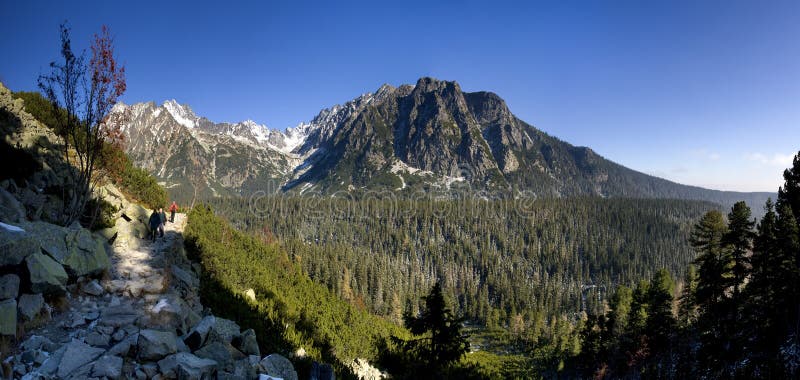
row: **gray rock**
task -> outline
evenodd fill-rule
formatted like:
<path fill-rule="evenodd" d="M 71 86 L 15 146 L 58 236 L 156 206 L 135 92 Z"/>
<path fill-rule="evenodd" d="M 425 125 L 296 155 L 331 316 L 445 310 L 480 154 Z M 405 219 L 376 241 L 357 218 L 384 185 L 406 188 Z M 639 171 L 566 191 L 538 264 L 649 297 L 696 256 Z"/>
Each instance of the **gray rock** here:
<path fill-rule="evenodd" d="M 231 343 L 233 339 L 240 334 L 240 327 L 233 321 L 227 319 L 216 317 L 214 325 L 211 329 L 210 334 L 213 339 L 211 340 L 218 340 L 224 343 Z"/>
<path fill-rule="evenodd" d="M 38 371 L 42 374 L 49 377 L 56 374 L 66 351 L 67 347 L 66 345 L 59 348 L 50 355 L 39 368 Z"/>
<path fill-rule="evenodd" d="M 95 276 L 100 274 L 108 269 L 110 265 L 110 261 L 103 244 L 99 239 L 94 239 L 88 230 L 81 228 L 76 230 L 72 230 L 67 233 L 65 237 L 67 251 L 63 263 L 66 269 L 76 276 Z"/>
<path fill-rule="evenodd" d="M 159 371 L 158 367 L 156 363 L 146 363 L 141 366 L 141 369 L 144 371 L 148 378 L 152 379 L 153 378 L 157 375 Z"/>
<path fill-rule="evenodd" d="M 230 349 L 226 345 L 220 342 L 213 342 L 194 352 L 195 355 L 201 358 L 215 360 L 221 367 L 226 368 L 233 363 L 234 358 Z"/>
<path fill-rule="evenodd" d="M 65 346 L 66 348 L 58 368 L 57 375 L 61 378 L 65 378 L 71 375 L 79 369 L 88 367 L 87 365 L 103 354 L 105 350 L 98 348 L 92 347 L 80 341 L 73 340 Z"/>
<path fill-rule="evenodd" d="M 174 332 L 166 332 L 148 329 L 140 331 L 137 346 L 139 359 L 155 361 L 177 352 L 177 345 L 176 341 L 178 338 Z"/>
<path fill-rule="evenodd" d="M 49 338 L 37 335 L 32 335 L 26 340 L 21 344 L 22 349 L 27 350 L 36 350 L 41 349 L 49 352 L 56 350 L 56 345 Z"/>
<path fill-rule="evenodd" d="M 106 377 L 110 379 L 118 379 L 122 374 L 123 358 L 116 356 L 104 355 L 94 363 L 92 370 L 91 375 L 95 377 Z"/>
<path fill-rule="evenodd" d="M 88 333 L 85 338 L 85 342 L 90 345 L 97 347 L 107 347 L 110 342 L 110 336 L 97 331 L 93 331 Z"/>
<path fill-rule="evenodd" d="M 66 285 L 68 278 L 67 274 L 62 266 L 56 261 L 40 252 L 31 255 L 26 258 L 27 267 L 30 273 L 31 289 L 34 293 L 57 294 L 63 294 L 66 290 Z"/>
<path fill-rule="evenodd" d="M 311 368 L 311 372 L 309 376 L 309 380 L 335 380 L 335 374 L 331 365 L 326 363 L 319 363 L 314 361 Z"/>
<path fill-rule="evenodd" d="M 18 265 L 29 256 L 33 254 L 41 251 L 40 245 L 36 239 L 24 230 L 14 225 L 6 225 L 7 227 L 0 226 L 0 266 Z"/>
<path fill-rule="evenodd" d="M 113 341 L 118 342 L 124 339 L 127 335 L 126 331 L 124 329 L 120 328 L 115 332 L 114 332 L 112 336 L 111 335 Z"/>
<path fill-rule="evenodd" d="M 184 342 L 193 352 L 205 344 L 209 333 L 216 322 L 216 318 L 212 315 L 203 318 L 191 331 L 184 340 Z"/>
<path fill-rule="evenodd" d="M 63 265 L 67 272 L 76 277 L 98 275 L 109 268 L 110 262 L 104 246 L 100 239 L 95 240 L 87 229 L 79 228 L 66 228 L 43 222 L 35 222 L 26 225 L 27 230 L 40 243 L 41 248 L 45 251 L 59 263 Z"/>
<path fill-rule="evenodd" d="M 263 358 L 259 364 L 263 372 L 270 376 L 277 377 L 287 380 L 298 380 L 297 374 L 291 362 L 286 358 L 278 354 L 272 354 Z"/>
<path fill-rule="evenodd" d="M 186 271 L 173 264 L 171 268 L 173 277 L 183 284 L 185 288 L 191 289 L 195 289 L 199 287 L 199 279 L 193 273 Z"/>
<path fill-rule="evenodd" d="M 107 326 L 120 327 L 133 325 L 139 317 L 139 314 L 128 304 L 119 304 L 121 305 L 105 307 L 102 311 L 98 323 Z"/>
<path fill-rule="evenodd" d="M 15 298 L 18 296 L 20 280 L 19 276 L 15 274 L 8 274 L 0 277 L 0 300 Z"/>
<path fill-rule="evenodd" d="M 10 193 L 4 189 L 0 187 L 0 222 L 11 223 L 18 223 L 26 220 L 26 213 L 22 204 Z"/>
<path fill-rule="evenodd" d="M 243 353 L 246 355 L 256 355 L 260 357 L 260 351 L 257 340 L 255 332 L 253 329 L 248 329 L 243 332 L 240 336 L 236 337 L 233 341 L 233 345 Z"/>
<path fill-rule="evenodd" d="M 86 294 L 96 296 L 101 296 L 104 292 L 104 290 L 97 280 L 92 280 L 81 287 L 81 291 Z"/>
<path fill-rule="evenodd" d="M 45 303 L 44 298 L 41 294 L 23 294 L 19 299 L 18 306 L 19 314 L 22 316 L 23 320 L 30 321 L 34 320 L 41 312 L 43 308 Z"/>
<path fill-rule="evenodd" d="M 16 300 L 10 299 L 0 302 L 0 335 L 11 336 L 16 335 L 17 329 L 17 305 Z"/>
<path fill-rule="evenodd" d="M 176 377 L 179 379 L 209 379 L 213 378 L 217 364 L 214 360 L 206 359 L 198 357 L 189 353 L 183 352 L 171 355 L 159 361 L 158 364 L 159 369 L 166 377 L 171 378 Z"/>
<path fill-rule="evenodd" d="M 122 340 L 113 346 L 108 350 L 108 354 L 110 355 L 123 356 L 121 357 L 127 356 L 130 352 L 131 347 L 138 341 L 138 334 L 133 334 Z"/>

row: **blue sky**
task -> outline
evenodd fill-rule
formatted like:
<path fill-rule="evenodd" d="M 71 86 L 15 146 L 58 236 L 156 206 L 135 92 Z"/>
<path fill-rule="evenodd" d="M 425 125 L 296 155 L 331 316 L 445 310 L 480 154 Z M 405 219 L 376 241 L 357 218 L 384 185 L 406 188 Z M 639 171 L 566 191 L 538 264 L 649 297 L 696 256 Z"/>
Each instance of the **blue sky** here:
<path fill-rule="evenodd" d="M 465 91 L 491 90 L 505 99 L 514 114 L 543 130 L 573 144 L 588 146 L 606 157 L 634 169 L 689 184 L 725 190 L 774 191 L 782 182 L 781 173 L 800 147 L 800 1 L 601 1 L 505 2 L 433 1 L 305 2 L 145 2 L 83 1 L 79 3 L 31 1 L 0 1 L 4 22 L 0 24 L 0 80 L 13 90 L 35 90 L 37 77 L 58 54 L 58 24 L 69 19 L 75 45 L 84 49 L 103 23 L 112 28 L 117 54 L 127 67 L 128 91 L 122 99 L 127 103 L 173 99 L 191 105 L 195 112 L 218 122 L 250 119 L 280 129 L 312 119 L 320 110 L 376 89 L 382 84 L 414 83 L 422 75 L 458 81 Z"/>

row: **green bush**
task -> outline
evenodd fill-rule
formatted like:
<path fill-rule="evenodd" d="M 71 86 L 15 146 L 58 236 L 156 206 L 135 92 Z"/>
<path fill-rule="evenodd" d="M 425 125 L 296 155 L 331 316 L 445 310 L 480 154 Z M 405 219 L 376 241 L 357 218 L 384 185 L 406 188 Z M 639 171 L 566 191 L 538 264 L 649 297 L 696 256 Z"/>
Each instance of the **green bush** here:
<path fill-rule="evenodd" d="M 407 337 L 408 332 L 396 325 L 356 307 L 337 297 L 325 287 L 315 283 L 292 262 L 284 249 L 276 243 L 266 245 L 259 239 L 236 230 L 215 215 L 206 205 L 196 206 L 190 213 L 185 233 L 188 254 L 202 263 L 204 276 L 201 284 L 201 300 L 217 315 L 235 320 L 244 328 L 254 328 L 263 352 L 276 352 L 287 354 L 302 346 L 312 359 L 332 363 L 339 373 L 347 373 L 346 364 L 356 358 L 374 359 L 377 354 L 374 342 L 392 335 Z M 241 296 L 246 289 L 254 289 L 257 299 L 254 303 Z"/>
<path fill-rule="evenodd" d="M 114 215 L 119 209 L 103 198 L 91 198 L 87 203 L 80 221 L 83 226 L 87 226 L 92 230 L 97 230 L 114 227 L 116 222 Z"/>

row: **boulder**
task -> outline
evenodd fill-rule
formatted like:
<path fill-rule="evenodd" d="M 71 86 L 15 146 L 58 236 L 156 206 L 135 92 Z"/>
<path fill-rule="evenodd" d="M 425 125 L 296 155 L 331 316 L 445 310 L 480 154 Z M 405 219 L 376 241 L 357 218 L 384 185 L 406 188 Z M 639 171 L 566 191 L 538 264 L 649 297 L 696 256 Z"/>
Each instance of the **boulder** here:
<path fill-rule="evenodd" d="M 75 340 L 73 340 L 65 346 L 66 348 L 58 368 L 57 374 L 59 378 L 66 378 L 69 376 L 74 375 L 75 370 L 91 368 L 86 366 L 104 353 L 104 349 L 92 347 L 82 342 Z"/>
<path fill-rule="evenodd" d="M 246 355 L 256 355 L 260 357 L 260 352 L 259 347 L 257 341 L 256 335 L 253 329 L 248 329 L 243 332 L 240 336 L 236 337 L 233 341 L 233 345 L 243 353 Z"/>
<path fill-rule="evenodd" d="M 97 280 L 93 280 L 81 286 L 81 291 L 86 294 L 95 296 L 99 296 L 104 293 L 104 289 Z"/>
<path fill-rule="evenodd" d="M 41 251 L 38 241 L 30 234 L 23 229 L 14 225 L 5 224 L 0 222 L 0 266 L 20 265 L 28 256 Z"/>
<path fill-rule="evenodd" d="M 110 343 L 111 337 L 108 335 L 98 331 L 93 331 L 88 333 L 84 339 L 86 343 L 96 347 L 107 347 Z"/>
<path fill-rule="evenodd" d="M 183 269 L 176 265 L 172 265 L 171 270 L 173 277 L 179 281 L 186 288 L 191 289 L 195 289 L 199 287 L 199 280 L 196 275 L 190 272 Z"/>
<path fill-rule="evenodd" d="M 200 321 L 184 339 L 184 343 L 188 346 L 190 350 L 195 351 L 205 344 L 208 335 L 216 322 L 216 318 L 212 315 L 203 317 Z"/>
<path fill-rule="evenodd" d="M 50 352 L 54 351 L 58 346 L 49 339 L 49 338 L 37 335 L 32 335 L 26 340 L 21 344 L 22 349 L 27 350 L 39 350 L 39 349 Z"/>
<path fill-rule="evenodd" d="M 68 278 L 67 274 L 63 267 L 57 262 L 48 256 L 38 252 L 26 257 L 26 263 L 30 274 L 31 290 L 36 293 L 55 294 L 63 294 L 66 290 L 66 285 Z"/>
<path fill-rule="evenodd" d="M 44 307 L 45 303 L 44 298 L 42 294 L 23 294 L 19 299 L 18 303 L 19 315 L 26 321 L 31 321 L 35 319 L 41 312 Z"/>
<path fill-rule="evenodd" d="M 10 193 L 4 189 L 0 187 L 0 222 L 11 223 L 19 223 L 26 220 L 26 213 L 22 204 Z"/>
<path fill-rule="evenodd" d="M 9 336 L 15 336 L 17 331 L 17 303 L 15 299 L 10 299 L 0 302 L 0 335 Z"/>
<path fill-rule="evenodd" d="M 197 357 L 214 360 L 219 366 L 226 367 L 230 364 L 232 364 L 233 358 L 231 351 L 226 345 L 220 342 L 214 342 L 205 346 L 194 352 Z"/>
<path fill-rule="evenodd" d="M 158 362 L 158 367 L 161 373 L 167 378 L 190 379 L 208 379 L 213 378 L 217 364 L 214 360 L 201 358 L 190 353 L 180 352 L 166 357 Z"/>
<path fill-rule="evenodd" d="M 15 298 L 18 296 L 20 280 L 19 276 L 15 274 L 8 274 L 0 277 L 0 300 L 10 299 Z"/>
<path fill-rule="evenodd" d="M 85 276 L 96 276 L 109 268 L 110 262 L 104 246 L 100 239 L 94 239 L 89 231 L 80 227 L 74 228 L 66 228 L 43 222 L 33 222 L 26 226 L 32 236 L 38 241 L 45 252 L 66 268 L 67 272 L 76 277 Z"/>
<path fill-rule="evenodd" d="M 122 374 L 123 360 L 122 358 L 118 356 L 104 355 L 94 363 L 91 374 L 94 377 L 100 378 L 105 377 L 111 379 L 116 379 L 120 378 Z"/>
<path fill-rule="evenodd" d="M 139 319 L 139 314 L 128 304 L 119 304 L 117 305 L 104 308 L 101 313 L 98 323 L 101 325 L 117 327 L 129 326 L 134 324 Z"/>
<path fill-rule="evenodd" d="M 214 323 L 209 332 L 209 336 L 206 341 L 219 341 L 225 343 L 231 343 L 233 339 L 240 334 L 240 327 L 234 321 L 222 318 L 216 317 Z"/>
<path fill-rule="evenodd" d="M 176 340 L 178 339 L 174 332 L 167 332 L 148 329 L 140 331 L 137 344 L 139 359 L 154 361 L 159 360 L 169 355 L 176 353 L 178 348 Z"/>
<path fill-rule="evenodd" d="M 286 358 L 278 354 L 271 354 L 262 359 L 259 364 L 263 372 L 270 376 L 281 378 L 285 380 L 297 380 L 298 378 L 297 374 L 291 362 Z"/>
<path fill-rule="evenodd" d="M 67 232 L 65 237 L 67 251 L 63 263 L 66 269 L 75 276 L 96 276 L 107 270 L 111 264 L 102 241 L 93 238 L 90 232 L 85 229 L 81 228 Z"/>

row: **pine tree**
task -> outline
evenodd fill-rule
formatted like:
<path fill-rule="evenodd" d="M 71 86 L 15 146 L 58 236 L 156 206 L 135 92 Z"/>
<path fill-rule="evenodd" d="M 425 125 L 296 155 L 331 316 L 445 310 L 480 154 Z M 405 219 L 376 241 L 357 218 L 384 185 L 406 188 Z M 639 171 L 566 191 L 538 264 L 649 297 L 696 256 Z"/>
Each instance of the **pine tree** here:
<path fill-rule="evenodd" d="M 745 202 L 741 201 L 734 204 L 728 216 L 728 231 L 723 237 L 723 243 L 730 247 L 731 257 L 733 261 L 733 269 L 732 267 L 733 281 L 734 299 L 738 300 L 738 295 L 740 291 L 740 287 L 744 285 L 744 281 L 750 271 L 749 255 L 752 249 L 753 239 L 754 235 L 753 228 L 756 222 L 750 219 L 752 214 L 750 209 Z"/>
<path fill-rule="evenodd" d="M 794 156 L 792 168 L 788 168 L 784 171 L 783 175 L 785 182 L 783 186 L 779 189 L 778 194 L 777 209 L 780 210 L 784 206 L 789 206 L 796 219 L 798 224 L 800 224 L 800 151 Z"/>

